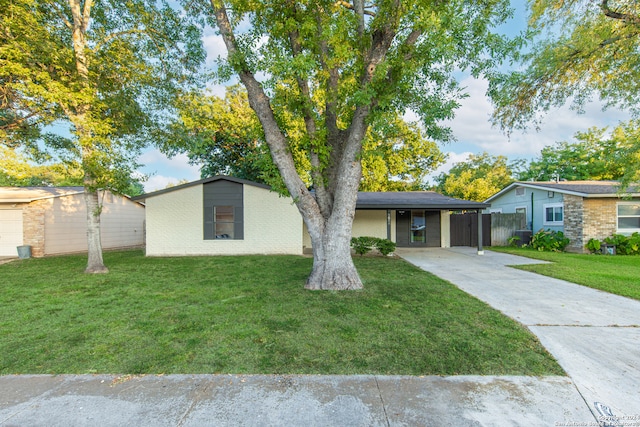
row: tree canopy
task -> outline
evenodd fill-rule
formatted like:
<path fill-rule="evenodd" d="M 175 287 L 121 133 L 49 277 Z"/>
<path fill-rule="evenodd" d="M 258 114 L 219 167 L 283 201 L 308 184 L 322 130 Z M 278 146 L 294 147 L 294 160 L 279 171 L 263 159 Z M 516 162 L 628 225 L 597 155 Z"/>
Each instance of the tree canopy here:
<path fill-rule="evenodd" d="M 510 73 L 492 81 L 490 91 L 496 107 L 494 121 L 505 128 L 524 127 L 541 120 L 540 112 L 564 105 L 569 100 L 578 110 L 594 96 L 599 97 L 608 105 L 628 109 L 636 114 L 640 113 L 640 14 L 640 3 L 635 0 L 535 0 L 531 3 L 531 13 L 529 28 L 536 41 L 529 51 L 521 56 L 523 70 Z"/>
<path fill-rule="evenodd" d="M 633 146 L 638 140 L 638 128 L 630 124 L 624 124 L 617 127 L 609 134 L 607 128 L 592 128 L 585 132 L 577 132 L 574 137 L 575 141 L 568 142 L 564 141 L 543 148 L 539 157 L 533 160 L 526 169 L 518 177 L 522 180 L 530 180 L 545 181 L 557 179 L 576 180 L 619 180 L 635 169 L 632 165 L 632 156 L 630 156 Z"/>
<path fill-rule="evenodd" d="M 190 163 L 201 166 L 201 178 L 219 175 L 226 175 L 268 184 L 277 189 L 287 190 L 273 162 L 265 139 L 263 130 L 254 111 L 250 108 L 246 91 L 238 85 L 227 87 L 225 99 L 199 92 L 185 94 L 179 101 L 180 120 L 172 126 L 172 136 L 162 148 L 166 154 L 187 153 Z M 363 175 L 360 186 L 360 191 L 392 191 L 421 189 L 427 175 L 444 162 L 444 156 L 435 142 L 426 139 L 419 126 L 396 117 L 387 117 L 371 125 L 364 140 L 362 159 Z M 289 137 L 290 147 L 296 160 L 296 168 L 306 185 L 311 187 L 310 164 L 303 145 L 303 131 Z M 280 112 L 280 117 L 287 117 L 286 112 Z"/>
<path fill-rule="evenodd" d="M 435 2 L 419 0 L 344 1 L 314 0 L 295 2 L 201 0 L 187 3 L 191 12 L 203 14 L 220 32 L 229 54 L 219 70 L 219 77 L 225 79 L 237 74 L 247 91 L 250 104 L 258 116 L 273 160 L 309 231 L 314 250 L 314 265 L 306 286 L 311 289 L 356 289 L 362 286 L 349 255 L 349 243 L 357 193 L 361 180 L 365 138 L 370 128 L 384 117 L 402 117 L 407 110 L 412 110 L 421 118 L 425 136 L 430 139 L 449 140 L 451 132 L 439 124 L 441 120 L 451 118 L 463 93 L 455 80 L 455 72 L 468 69 L 475 77 L 489 72 L 513 45 L 492 30 L 510 15 L 509 2 L 505 0 Z M 313 192 L 308 187 L 296 166 L 296 151 L 290 148 L 298 141 L 304 151 Z"/>
<path fill-rule="evenodd" d="M 521 161 L 509 162 L 505 156 L 492 156 L 485 152 L 478 155 L 470 154 L 466 161 L 455 163 L 448 173 L 443 173 L 436 177 L 436 187 L 439 192 L 449 196 L 466 200 L 483 201 L 504 188 L 515 180 L 514 175 L 521 166 Z"/>
<path fill-rule="evenodd" d="M 0 80 L 3 84 L 1 105 L 6 108 L 0 118 L 0 128 L 3 143 L 53 151 L 65 161 L 77 160 L 82 170 L 88 216 L 88 237 L 89 249 L 87 272 L 107 272 L 102 260 L 100 233 L 98 188 L 121 192 L 129 188 L 138 152 L 151 138 L 163 135 L 159 127 L 171 121 L 170 100 L 205 56 L 201 48 L 200 31 L 169 5 L 151 0 L 0 0 Z M 40 140 L 44 127 L 55 121 L 68 125 L 70 136 L 47 136 Z"/>

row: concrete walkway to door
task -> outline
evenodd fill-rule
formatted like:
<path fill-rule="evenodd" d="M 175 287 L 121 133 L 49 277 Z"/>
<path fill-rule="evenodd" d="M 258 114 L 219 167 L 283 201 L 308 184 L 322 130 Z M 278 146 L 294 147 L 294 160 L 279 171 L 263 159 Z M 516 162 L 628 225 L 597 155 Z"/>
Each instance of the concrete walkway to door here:
<path fill-rule="evenodd" d="M 416 249 L 398 248 L 395 253 L 409 262 L 453 284 L 528 327 L 555 358 L 571 378 L 594 415 L 598 417 L 603 405 L 611 409 L 620 421 L 609 425 L 629 425 L 640 426 L 640 301 L 622 297 L 564 281 L 508 267 L 542 262 L 512 255 L 488 251 L 479 256 L 473 247 Z"/>

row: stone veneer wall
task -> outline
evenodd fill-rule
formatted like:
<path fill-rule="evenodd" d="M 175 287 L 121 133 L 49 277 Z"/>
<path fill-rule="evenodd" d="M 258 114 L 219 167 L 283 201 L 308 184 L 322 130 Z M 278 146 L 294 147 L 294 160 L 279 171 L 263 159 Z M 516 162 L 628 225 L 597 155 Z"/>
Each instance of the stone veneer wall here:
<path fill-rule="evenodd" d="M 571 241 L 566 251 L 585 253 L 588 252 L 584 245 L 593 238 L 601 241 L 617 232 L 617 199 L 613 198 L 602 198 L 598 199 L 586 198 L 570 195 L 564 195 L 564 233 Z"/>
<path fill-rule="evenodd" d="M 26 205 L 23 211 L 23 245 L 31 245 L 31 253 L 33 257 L 42 257 L 45 253 L 45 211 L 49 208 L 50 202 L 49 200 L 37 200 Z"/>
<path fill-rule="evenodd" d="M 571 240 L 566 250 L 570 252 L 584 252 L 584 244 L 583 225 L 585 221 L 584 216 L 584 200 L 581 196 L 567 195 L 563 195 L 564 207 L 564 235 Z"/>

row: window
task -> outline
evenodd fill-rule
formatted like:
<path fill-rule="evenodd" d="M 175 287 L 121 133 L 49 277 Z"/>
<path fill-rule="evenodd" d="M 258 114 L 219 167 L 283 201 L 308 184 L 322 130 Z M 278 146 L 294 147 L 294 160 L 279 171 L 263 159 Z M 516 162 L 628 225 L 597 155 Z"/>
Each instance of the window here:
<path fill-rule="evenodd" d="M 243 191 L 243 184 L 237 183 L 222 179 L 203 184 L 203 240 L 244 240 L 244 214 Z"/>
<path fill-rule="evenodd" d="M 544 214 L 543 221 L 544 225 L 563 225 L 563 204 L 545 204 L 544 207 Z"/>
<path fill-rule="evenodd" d="M 426 243 L 426 230 L 425 211 L 411 211 L 411 243 Z"/>
<path fill-rule="evenodd" d="M 515 195 L 518 196 L 525 196 L 525 188 L 523 187 L 516 187 L 515 190 Z"/>
<path fill-rule="evenodd" d="M 618 204 L 617 209 L 618 220 L 617 221 L 618 231 L 622 233 L 627 233 L 640 232 L 640 201 L 636 202 L 622 202 Z"/>
<path fill-rule="evenodd" d="M 215 239 L 234 239 L 234 206 L 213 206 L 214 218 Z"/>

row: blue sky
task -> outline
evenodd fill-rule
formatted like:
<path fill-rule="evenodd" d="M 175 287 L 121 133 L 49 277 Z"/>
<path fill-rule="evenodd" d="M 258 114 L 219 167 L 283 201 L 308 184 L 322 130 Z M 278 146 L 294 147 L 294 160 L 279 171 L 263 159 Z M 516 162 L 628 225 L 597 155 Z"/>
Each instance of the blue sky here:
<path fill-rule="evenodd" d="M 591 127 L 611 126 L 629 118 L 629 114 L 613 109 L 602 111 L 602 104 L 596 101 L 587 105 L 583 113 L 579 114 L 566 106 L 549 112 L 545 117 L 538 132 L 533 129 L 524 132 L 514 132 L 508 137 L 498 129 L 492 127 L 489 120 L 492 110 L 491 103 L 485 95 L 488 82 L 461 75 L 461 83 L 470 96 L 462 101 L 454 119 L 446 123 L 452 129 L 457 141 L 452 143 L 440 145 L 441 150 L 449 155 L 448 162 L 433 175 L 446 171 L 456 162 L 464 161 L 469 155 L 487 152 L 492 155 L 503 155 L 512 160 L 522 158 L 530 160 L 538 155 L 543 147 L 558 141 L 569 141 L 577 131 L 585 131 Z M 169 159 L 156 149 L 149 149 L 144 152 L 138 161 L 146 166 L 139 168 L 141 172 L 150 176 L 144 187 L 147 192 L 165 188 L 169 184 L 183 180 L 192 181 L 200 178 L 199 167 L 188 164 L 186 155 L 179 155 Z M 526 27 L 527 14 L 524 0 L 513 0 L 512 4 L 515 9 L 514 17 L 502 28 L 506 34 L 515 34 Z M 203 41 L 208 54 L 208 64 L 212 65 L 215 58 L 219 56 L 226 56 L 226 50 L 220 37 L 212 29 L 204 35 Z M 210 86 L 210 91 L 219 96 L 224 96 L 224 86 Z"/>

